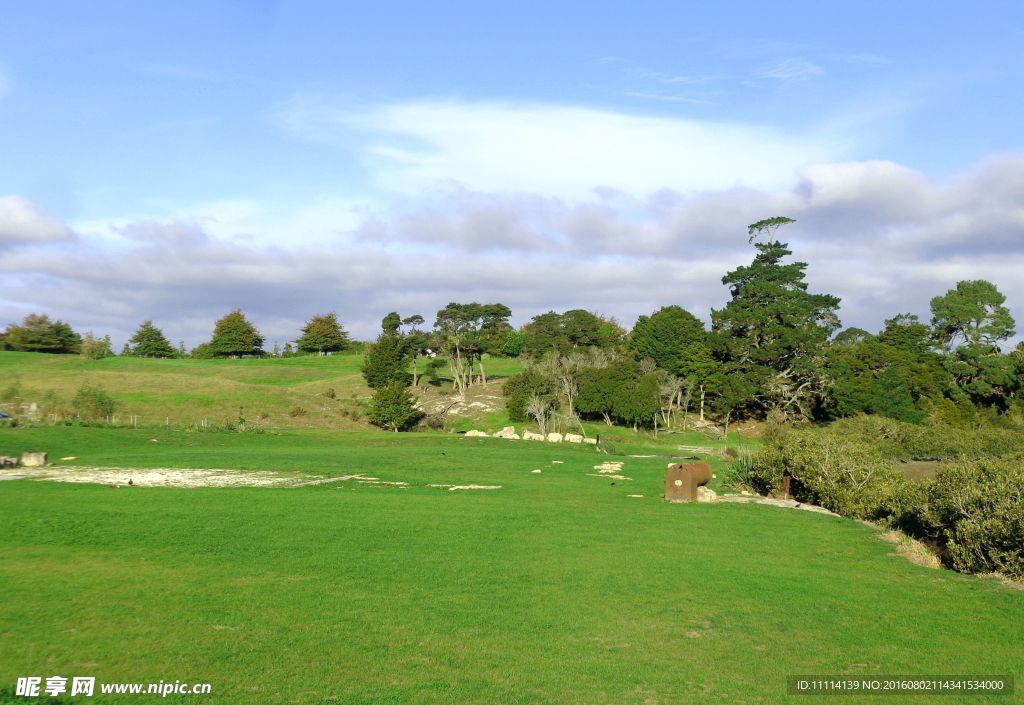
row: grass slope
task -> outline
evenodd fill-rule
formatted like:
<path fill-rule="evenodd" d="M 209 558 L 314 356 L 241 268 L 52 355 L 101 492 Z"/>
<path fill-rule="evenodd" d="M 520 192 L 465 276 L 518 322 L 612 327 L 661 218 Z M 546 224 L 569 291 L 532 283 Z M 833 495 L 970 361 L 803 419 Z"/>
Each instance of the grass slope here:
<path fill-rule="evenodd" d="M 365 424 L 355 423 L 340 413 L 349 400 L 369 399 L 370 393 L 361 376 L 362 355 L 225 360 L 153 359 L 122 357 L 88 360 L 78 356 L 12 352 L 0 352 L 0 393 L 8 404 L 34 403 L 69 410 L 71 400 L 82 385 L 101 386 L 117 401 L 117 414 L 122 421 L 136 415 L 140 425 L 169 424 L 183 426 L 207 420 L 211 424 L 235 423 L 241 414 L 248 422 L 274 427 L 327 427 L 345 429 L 365 428 Z M 488 375 L 498 378 L 517 372 L 521 364 L 517 360 L 497 359 L 487 361 Z M 304 415 L 290 415 L 295 406 L 306 410 Z M 335 398 L 324 396 L 333 389 Z"/>
<path fill-rule="evenodd" d="M 96 675 L 101 680 L 187 680 L 213 683 L 213 696 L 168 697 L 165 702 L 270 703 L 638 703 L 776 703 L 786 701 L 784 676 L 798 673 L 1015 674 L 1020 680 L 1024 595 L 987 581 L 914 566 L 897 557 L 867 528 L 849 520 L 769 507 L 734 505 L 667 505 L 659 499 L 665 459 L 624 457 L 627 482 L 586 476 L 604 456 L 585 448 L 432 435 L 344 434 L 315 431 L 254 435 L 76 428 L 0 430 L 0 446 L 11 452 L 46 446 L 53 456 L 78 455 L 77 463 L 153 466 L 204 466 L 367 474 L 413 483 L 409 490 L 342 484 L 293 489 L 118 489 L 18 481 L 0 483 L 0 689 L 22 675 Z M 428 482 L 501 484 L 501 491 L 459 493 L 425 487 Z M 942 702 L 977 702 L 980 698 L 948 696 Z M 894 702 L 892 698 L 855 697 L 856 702 Z"/>

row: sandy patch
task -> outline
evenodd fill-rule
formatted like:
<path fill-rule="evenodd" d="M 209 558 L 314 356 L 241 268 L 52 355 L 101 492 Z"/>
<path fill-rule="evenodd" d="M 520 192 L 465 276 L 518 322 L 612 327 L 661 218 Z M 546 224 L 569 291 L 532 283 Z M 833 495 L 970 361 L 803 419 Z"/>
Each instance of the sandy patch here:
<path fill-rule="evenodd" d="M 450 491 L 467 490 L 495 490 L 503 488 L 500 486 L 476 485 L 474 484 L 466 485 L 431 484 L 427 487 L 442 488 L 446 488 Z"/>
<path fill-rule="evenodd" d="M 32 479 L 46 481 L 101 484 L 120 486 L 155 487 L 300 487 L 335 482 L 345 478 L 274 471 L 252 471 L 219 469 L 135 468 L 74 466 L 49 466 L 36 469 L 20 468 L 16 474 Z M 2 470 L 0 475 L 15 474 Z"/>
<path fill-rule="evenodd" d="M 587 476 L 593 477 L 597 477 L 609 479 L 624 480 L 632 480 L 632 478 L 618 474 L 587 474 Z"/>

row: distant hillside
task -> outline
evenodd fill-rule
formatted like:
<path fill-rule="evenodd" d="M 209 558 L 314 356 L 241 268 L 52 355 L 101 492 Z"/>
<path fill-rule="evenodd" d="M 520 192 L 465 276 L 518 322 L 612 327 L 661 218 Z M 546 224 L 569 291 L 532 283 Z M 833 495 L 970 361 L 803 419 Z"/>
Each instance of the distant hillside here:
<path fill-rule="evenodd" d="M 12 352 L 0 352 L 0 409 L 13 416 L 28 414 L 33 407 L 38 419 L 71 415 L 71 400 L 82 385 L 101 386 L 116 400 L 118 423 L 129 423 L 134 415 L 140 425 L 164 424 L 176 425 L 236 423 L 241 416 L 247 423 L 276 428 L 300 427 L 365 428 L 358 406 L 371 395 L 359 372 L 362 355 L 224 360 L 174 360 L 122 357 L 88 360 L 78 356 Z M 495 375 L 509 374 L 520 367 L 516 360 L 494 360 L 491 366 Z"/>

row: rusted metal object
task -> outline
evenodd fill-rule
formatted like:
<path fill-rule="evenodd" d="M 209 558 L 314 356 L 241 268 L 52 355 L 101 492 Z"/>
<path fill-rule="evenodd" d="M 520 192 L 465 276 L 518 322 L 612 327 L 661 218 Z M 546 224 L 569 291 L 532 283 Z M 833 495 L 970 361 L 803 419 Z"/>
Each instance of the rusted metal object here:
<path fill-rule="evenodd" d="M 666 475 L 665 492 L 665 500 L 672 502 L 696 502 L 698 495 L 698 488 L 709 483 L 713 475 L 711 467 L 706 462 L 698 462 L 694 463 L 677 463 L 669 465 Z"/>

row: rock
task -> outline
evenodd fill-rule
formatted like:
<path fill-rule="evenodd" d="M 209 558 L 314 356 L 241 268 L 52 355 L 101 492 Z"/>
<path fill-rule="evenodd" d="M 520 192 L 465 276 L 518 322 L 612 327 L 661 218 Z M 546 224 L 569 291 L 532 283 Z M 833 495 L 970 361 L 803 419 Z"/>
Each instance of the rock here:
<path fill-rule="evenodd" d="M 697 503 L 706 503 L 715 502 L 717 499 L 717 494 L 712 490 L 704 486 L 697 487 Z"/>
<path fill-rule="evenodd" d="M 528 430 L 524 430 L 522 437 L 525 440 L 529 440 L 544 441 L 545 437 L 538 433 L 534 433 Z"/>
<path fill-rule="evenodd" d="M 556 443 L 560 443 L 563 441 L 563 437 L 561 433 L 552 432 L 547 434 L 546 441 Z"/>
<path fill-rule="evenodd" d="M 470 430 L 465 433 L 465 437 L 488 437 L 488 434 L 485 432 L 477 430 Z"/>
<path fill-rule="evenodd" d="M 500 431 L 495 433 L 494 436 L 496 438 L 515 439 L 519 439 L 519 436 L 515 432 L 515 426 L 507 426 Z"/>
<path fill-rule="evenodd" d="M 597 439 L 595 438 L 584 438 L 583 441 L 584 444 L 588 444 L 595 445 L 597 444 Z"/>
<path fill-rule="evenodd" d="M 583 442 L 583 436 L 578 434 L 571 433 L 567 433 L 564 437 L 564 442 L 575 443 L 579 444 Z"/>
<path fill-rule="evenodd" d="M 18 461 L 17 457 L 9 456 L 0 456 L 0 468 L 12 468 L 17 467 Z"/>
<path fill-rule="evenodd" d="M 531 474 L 541 474 L 543 470 L 539 469 L 533 469 L 532 471 L 531 469 Z"/>
<path fill-rule="evenodd" d="M 594 466 L 594 469 L 601 473 L 617 473 L 621 471 L 623 467 L 623 463 L 618 461 L 608 461 Z"/>
<path fill-rule="evenodd" d="M 40 467 L 48 464 L 48 456 L 46 452 L 23 452 L 21 458 L 21 465 L 25 467 Z"/>

